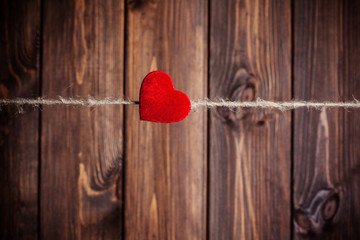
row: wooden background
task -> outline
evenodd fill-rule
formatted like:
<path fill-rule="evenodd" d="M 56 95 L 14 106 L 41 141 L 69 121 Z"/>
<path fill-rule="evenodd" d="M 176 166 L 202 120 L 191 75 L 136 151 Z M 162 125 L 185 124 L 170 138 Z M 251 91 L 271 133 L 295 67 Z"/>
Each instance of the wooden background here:
<path fill-rule="evenodd" d="M 22 114 L 16 107 L 2 107 L 0 114 L 0 239 L 292 239 L 360 239 L 360 111 L 336 109 L 322 111 L 302 109 L 284 112 L 273 110 L 228 109 L 198 110 L 179 123 L 163 124 L 139 121 L 137 105 L 84 108 L 57 106 L 37 108 L 25 107 Z M 141 81 L 148 72 L 158 69 L 170 73 L 177 89 L 186 92 L 191 99 L 221 97 L 236 100 L 254 100 L 258 97 L 274 101 L 291 100 L 347 101 L 360 98 L 360 1 L 351 0 L 79 0 L 2 0 L 0 8 L 0 98 L 45 96 L 84 97 L 125 97 L 137 101 Z"/>

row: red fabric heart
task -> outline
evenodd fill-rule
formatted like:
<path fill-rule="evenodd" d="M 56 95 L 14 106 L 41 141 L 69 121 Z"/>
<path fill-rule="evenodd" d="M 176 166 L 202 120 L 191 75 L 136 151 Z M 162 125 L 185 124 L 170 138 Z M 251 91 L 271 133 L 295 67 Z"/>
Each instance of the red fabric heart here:
<path fill-rule="evenodd" d="M 170 123 L 180 121 L 184 119 L 189 113 L 191 109 L 191 103 L 187 95 L 179 91 L 174 89 L 174 86 L 172 80 L 169 75 L 164 72 L 160 71 L 153 71 L 145 77 L 141 86 L 140 93 L 140 109 L 139 107 L 140 115 L 140 120 L 153 121 L 153 122 Z"/>

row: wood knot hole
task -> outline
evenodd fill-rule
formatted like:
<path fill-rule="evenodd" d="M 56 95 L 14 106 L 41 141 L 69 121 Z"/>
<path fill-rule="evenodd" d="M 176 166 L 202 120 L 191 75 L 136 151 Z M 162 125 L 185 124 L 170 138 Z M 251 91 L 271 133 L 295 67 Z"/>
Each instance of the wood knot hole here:
<path fill-rule="evenodd" d="M 333 220 L 339 208 L 340 200 L 339 192 L 335 189 L 327 188 L 329 189 L 322 189 L 317 192 L 308 204 L 306 204 L 306 207 L 302 207 L 294 211 L 294 221 L 297 225 L 297 229 L 298 233 L 305 234 L 315 233 L 318 234 L 323 233 L 332 223 L 333 225 Z"/>
<path fill-rule="evenodd" d="M 130 10 L 135 10 L 143 8 L 147 1 L 148 0 L 128 0 L 127 3 Z"/>
<path fill-rule="evenodd" d="M 311 222 L 306 213 L 305 213 L 301 210 L 297 209 L 294 214 L 295 221 L 303 230 L 308 231 L 310 230 L 312 225 Z"/>
<path fill-rule="evenodd" d="M 263 120 L 259 120 L 256 125 L 260 127 L 265 125 L 265 121 Z"/>
<path fill-rule="evenodd" d="M 326 199 L 322 207 L 321 214 L 322 212 L 322 218 L 326 221 L 331 221 L 334 217 L 335 216 L 339 206 L 340 199 L 338 194 L 337 193 L 333 193 Z"/>
<path fill-rule="evenodd" d="M 251 79 L 247 82 L 248 83 L 238 86 L 232 91 L 231 96 L 229 99 L 231 101 L 239 101 L 241 102 L 254 101 L 256 96 L 256 89 L 255 84 L 250 81 Z M 246 108 L 237 107 L 233 108 L 223 107 L 217 107 L 216 110 L 217 115 L 225 122 L 235 122 L 242 119 L 249 113 L 250 109 Z"/>

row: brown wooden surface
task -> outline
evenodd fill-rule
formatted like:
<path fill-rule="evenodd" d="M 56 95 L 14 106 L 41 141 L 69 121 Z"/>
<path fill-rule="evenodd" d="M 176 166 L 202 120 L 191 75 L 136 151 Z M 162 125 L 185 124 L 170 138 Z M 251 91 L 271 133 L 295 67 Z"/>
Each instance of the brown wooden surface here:
<path fill-rule="evenodd" d="M 360 114 L 359 110 L 350 110 L 336 109 L 321 111 L 303 109 L 295 111 L 294 130 L 294 217 L 296 239 L 360 239 L 360 233 L 360 144 L 360 127 L 359 120 Z M 296 99 L 315 99 L 321 101 L 349 101 L 360 97 L 360 2 L 351 0 L 341 1 L 330 0 L 304 1 L 296 0 L 294 15 L 294 91 Z"/>
<path fill-rule="evenodd" d="M 122 232 L 122 195 L 121 190 L 122 186 L 123 110 L 121 106 L 113 106 L 94 108 L 78 108 L 59 106 L 52 106 L 43 108 L 42 117 L 41 195 L 41 220 L 40 231 L 42 239 L 120 239 Z M 86 1 L 70 1 L 44 1 L 43 89 L 42 94 L 47 97 L 55 97 L 59 95 L 67 97 L 77 96 L 82 97 L 92 96 L 100 98 L 107 97 L 123 97 L 124 2 L 115 0 L 111 1 L 92 0 Z"/>
<path fill-rule="evenodd" d="M 0 239 L 287 239 L 360 239 L 360 137 L 360 111 L 336 109 L 321 111 L 303 109 L 284 113 L 274 110 L 227 109 L 217 108 L 208 112 L 204 109 L 191 112 L 188 118 L 178 123 L 164 124 L 139 121 L 138 105 L 83 108 L 59 106 L 43 107 L 41 111 L 26 106 L 22 115 L 16 107 L 3 107 L 0 112 Z M 270 100 L 289 100 L 348 101 L 360 97 L 360 1 L 343 0 L 126 0 L 9 1 L 3 0 L 0 8 L 0 98 L 45 96 L 50 97 L 125 97 L 137 101 L 142 78 L 152 70 L 167 71 L 173 79 L 175 88 L 186 93 L 191 99 L 220 97 L 243 101 L 259 98 Z"/>
<path fill-rule="evenodd" d="M 172 124 L 163 124 L 139 121 L 138 106 L 128 106 L 126 110 L 126 174 L 125 233 L 126 239 L 204 239 L 206 234 L 206 153 L 207 143 L 206 138 L 207 128 L 206 111 L 192 112 L 184 121 Z M 126 78 L 126 96 L 137 101 L 141 82 L 145 75 L 152 70 L 159 70 L 166 71 L 173 79 L 175 88 L 186 93 L 192 99 L 202 98 L 206 96 L 207 90 L 206 78 L 207 54 L 207 6 L 203 0 L 169 1 L 145 1 L 141 4 L 136 1 L 128 6 L 128 34 Z"/>
<path fill-rule="evenodd" d="M 27 113 L 20 113 L 16 107 L 2 107 L 0 114 L 0 227 L 0 239 L 36 239 L 38 232 L 38 170 L 39 148 L 39 110 L 28 107 L 22 109 Z M 20 1 L 4 0 L 0 4 L 0 98 L 25 97 L 39 97 L 39 84 L 40 34 L 40 1 Z"/>
<path fill-rule="evenodd" d="M 291 117 L 290 112 L 283 113 L 279 111 L 236 109 L 232 112 L 227 109 L 218 108 L 211 111 L 210 136 L 210 184 L 209 229 L 210 239 L 290 239 L 290 170 L 291 162 L 290 125 Z M 242 0 L 228 1 L 212 1 L 210 18 L 210 98 L 222 97 L 238 101 L 252 101 L 259 97 L 270 100 L 291 100 L 291 51 L 290 47 L 291 37 L 290 1 L 282 1 Z"/>

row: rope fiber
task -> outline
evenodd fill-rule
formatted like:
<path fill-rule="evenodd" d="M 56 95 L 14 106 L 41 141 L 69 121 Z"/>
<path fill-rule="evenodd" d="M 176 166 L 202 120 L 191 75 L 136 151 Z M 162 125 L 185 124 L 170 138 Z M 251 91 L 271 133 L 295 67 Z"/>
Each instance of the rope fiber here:
<path fill-rule="evenodd" d="M 231 101 L 223 99 L 219 99 L 213 100 L 207 99 L 191 100 L 191 106 L 193 110 L 199 107 L 215 108 L 216 107 L 235 108 L 239 107 L 248 108 L 257 108 L 262 109 L 266 108 L 273 109 L 277 109 L 282 111 L 305 107 L 309 109 L 314 108 L 319 110 L 323 108 L 353 108 L 355 109 L 360 108 L 360 103 L 357 99 L 347 102 L 333 102 L 327 101 L 323 102 L 309 101 L 300 101 L 296 100 L 288 101 L 268 101 L 257 97 L 256 101 Z M 84 98 L 69 98 L 59 97 L 56 99 L 44 98 L 38 97 L 40 98 L 24 98 L 4 99 L 0 99 L 0 106 L 6 106 L 13 105 L 21 108 L 23 105 L 29 105 L 37 107 L 41 105 L 55 105 L 78 106 L 85 106 L 90 107 L 108 105 L 128 105 L 139 104 L 139 102 L 129 100 L 113 98 L 96 99 L 92 97 Z"/>

